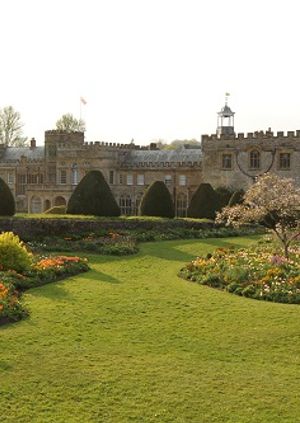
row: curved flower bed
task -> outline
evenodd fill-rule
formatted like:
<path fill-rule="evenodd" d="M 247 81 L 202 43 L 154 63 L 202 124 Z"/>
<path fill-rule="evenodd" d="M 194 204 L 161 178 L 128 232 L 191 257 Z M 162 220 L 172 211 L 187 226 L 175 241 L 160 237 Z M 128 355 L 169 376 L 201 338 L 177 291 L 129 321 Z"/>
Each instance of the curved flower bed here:
<path fill-rule="evenodd" d="M 293 303 L 300 304 L 300 248 L 291 249 L 291 253 L 288 259 L 278 254 L 273 254 L 274 248 L 271 244 L 268 246 L 264 245 L 255 248 L 235 250 L 218 248 L 215 252 L 204 257 L 198 257 L 180 270 L 179 276 L 183 278 L 200 284 L 222 289 L 235 294 L 256 299 L 285 303 Z"/>
<path fill-rule="evenodd" d="M 10 321 L 15 321 L 20 319 L 27 314 L 26 310 L 23 307 L 20 300 L 19 295 L 15 288 L 13 284 L 9 283 L 3 284 L 5 283 L 0 282 L 0 323 L 6 323 Z"/>
<path fill-rule="evenodd" d="M 0 325 L 12 321 L 16 321 L 29 314 L 22 304 L 21 292 L 29 288 L 39 286 L 47 283 L 56 281 L 72 275 L 87 271 L 89 267 L 87 263 L 87 259 L 77 257 L 59 256 L 54 257 L 48 257 L 36 258 L 30 269 L 24 271 L 20 274 L 14 270 L 0 271 Z"/>

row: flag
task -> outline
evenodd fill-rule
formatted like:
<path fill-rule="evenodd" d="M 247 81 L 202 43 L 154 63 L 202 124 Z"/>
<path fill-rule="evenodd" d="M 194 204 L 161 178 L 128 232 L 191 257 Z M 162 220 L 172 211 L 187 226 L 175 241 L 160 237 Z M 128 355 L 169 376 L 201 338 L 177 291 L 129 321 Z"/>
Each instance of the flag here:
<path fill-rule="evenodd" d="M 230 93 L 227 92 L 226 91 L 225 96 L 230 96 Z"/>
<path fill-rule="evenodd" d="M 82 97 L 80 97 L 80 100 L 82 104 L 86 105 L 87 103 L 87 101 Z"/>

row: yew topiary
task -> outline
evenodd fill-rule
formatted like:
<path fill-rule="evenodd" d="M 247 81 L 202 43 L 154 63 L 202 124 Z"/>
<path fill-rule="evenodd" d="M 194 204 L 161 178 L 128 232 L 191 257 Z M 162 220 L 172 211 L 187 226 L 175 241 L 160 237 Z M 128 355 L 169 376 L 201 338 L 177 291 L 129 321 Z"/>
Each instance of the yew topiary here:
<path fill-rule="evenodd" d="M 152 216 L 163 217 L 174 218 L 175 214 L 174 206 L 172 198 L 170 193 L 164 182 L 160 181 L 156 181 L 150 185 L 144 194 L 141 201 L 140 207 L 139 214 L 143 216 Z"/>
<path fill-rule="evenodd" d="M 0 178 L 0 216 L 13 216 L 15 213 L 15 201 L 11 191 L 7 184 L 6 184 L 2 178 Z"/>
<path fill-rule="evenodd" d="M 233 190 L 231 188 L 223 186 L 222 186 L 215 188 L 215 191 L 218 197 L 218 210 L 220 210 L 224 207 L 227 206 L 233 194 Z"/>
<path fill-rule="evenodd" d="M 191 199 L 190 205 L 189 205 L 187 213 L 188 217 L 199 218 L 203 218 L 214 219 L 217 210 L 219 205 L 219 201 L 218 196 L 210 184 L 206 183 L 202 183 L 195 192 Z"/>
<path fill-rule="evenodd" d="M 100 216 L 120 216 L 120 209 L 110 189 L 101 172 L 95 170 L 87 173 L 77 186 L 70 199 L 67 208 L 67 214 L 91 215 Z"/>

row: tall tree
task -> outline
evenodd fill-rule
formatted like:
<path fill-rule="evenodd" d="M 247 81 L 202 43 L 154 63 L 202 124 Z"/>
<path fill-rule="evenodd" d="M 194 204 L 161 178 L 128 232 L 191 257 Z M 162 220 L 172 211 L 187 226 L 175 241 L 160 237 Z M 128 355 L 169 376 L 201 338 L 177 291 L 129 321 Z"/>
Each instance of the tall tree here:
<path fill-rule="evenodd" d="M 23 128 L 24 124 L 22 123 L 20 113 L 14 110 L 13 106 L 7 106 L 0 110 L 0 143 L 3 143 L 9 146 L 20 147 L 26 145 L 27 138 L 23 136 Z"/>
<path fill-rule="evenodd" d="M 56 125 L 56 129 L 67 132 L 84 132 L 85 130 L 85 122 L 81 119 L 76 119 L 72 114 L 68 113 L 63 115 L 62 115 L 60 119 L 57 120 Z"/>

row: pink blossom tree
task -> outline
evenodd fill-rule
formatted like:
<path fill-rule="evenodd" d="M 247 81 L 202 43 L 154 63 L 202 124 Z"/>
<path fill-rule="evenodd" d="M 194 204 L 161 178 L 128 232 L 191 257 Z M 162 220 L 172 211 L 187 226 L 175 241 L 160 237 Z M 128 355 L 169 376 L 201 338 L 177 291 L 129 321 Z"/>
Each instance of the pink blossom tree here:
<path fill-rule="evenodd" d="M 272 230 L 283 245 L 285 256 L 289 257 L 289 247 L 293 241 L 300 238 L 300 189 L 295 186 L 294 180 L 286 178 L 281 178 L 273 173 L 268 173 L 258 177 L 257 181 L 245 192 L 243 204 L 238 205 L 231 207 L 225 207 L 217 216 L 216 221 L 219 223 L 226 221 L 226 225 L 231 225 L 237 227 L 246 223 L 259 223 Z"/>

